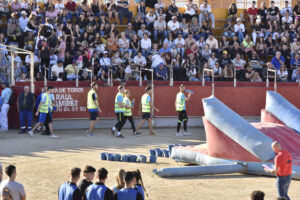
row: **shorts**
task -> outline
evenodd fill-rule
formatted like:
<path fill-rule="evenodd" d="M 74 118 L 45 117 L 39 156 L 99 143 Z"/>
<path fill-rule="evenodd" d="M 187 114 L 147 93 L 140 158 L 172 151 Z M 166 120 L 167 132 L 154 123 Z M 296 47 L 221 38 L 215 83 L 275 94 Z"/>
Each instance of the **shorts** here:
<path fill-rule="evenodd" d="M 149 120 L 147 119 L 151 118 L 151 113 L 143 113 L 142 118 L 143 119 Z"/>
<path fill-rule="evenodd" d="M 90 120 L 95 121 L 96 120 L 98 116 L 98 112 L 97 111 L 95 112 L 90 112 Z"/>
<path fill-rule="evenodd" d="M 41 123 L 45 123 L 46 120 L 48 123 L 52 123 L 52 114 L 50 113 L 40 113 L 39 116 L 39 122 Z"/>

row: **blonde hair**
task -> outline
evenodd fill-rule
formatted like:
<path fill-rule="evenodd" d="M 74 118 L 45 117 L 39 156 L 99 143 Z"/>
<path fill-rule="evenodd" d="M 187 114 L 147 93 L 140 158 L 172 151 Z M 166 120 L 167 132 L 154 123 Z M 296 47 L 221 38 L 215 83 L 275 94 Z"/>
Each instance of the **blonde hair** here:
<path fill-rule="evenodd" d="M 116 188 L 119 190 L 123 188 L 124 188 L 125 184 L 125 170 L 121 169 L 122 170 L 119 170 L 118 174 L 115 176 Z"/>

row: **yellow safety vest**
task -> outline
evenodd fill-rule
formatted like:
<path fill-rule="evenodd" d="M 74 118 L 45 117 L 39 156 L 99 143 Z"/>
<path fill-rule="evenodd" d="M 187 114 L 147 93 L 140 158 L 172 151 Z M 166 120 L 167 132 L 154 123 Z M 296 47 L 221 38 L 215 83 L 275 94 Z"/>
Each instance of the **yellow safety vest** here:
<path fill-rule="evenodd" d="M 88 92 L 87 99 L 87 109 L 97 109 L 97 106 L 94 101 L 92 96 L 93 96 L 94 93 L 96 97 L 96 101 L 98 100 L 97 93 L 92 89 Z"/>
<path fill-rule="evenodd" d="M 119 96 L 122 96 L 123 99 L 123 95 L 119 92 L 118 92 L 115 98 L 115 113 L 124 112 L 125 109 L 120 107 L 117 100 Z"/>
<path fill-rule="evenodd" d="M 183 111 L 184 109 L 185 103 L 185 99 L 182 100 L 181 97 L 182 99 L 183 93 L 181 92 L 179 92 L 176 97 L 176 111 Z"/>
<path fill-rule="evenodd" d="M 42 97 L 43 99 L 44 95 L 46 95 L 46 99 L 45 103 L 42 103 L 42 104 L 39 111 L 41 113 L 48 113 L 49 111 L 49 95 L 46 93 L 44 93 Z"/>
<path fill-rule="evenodd" d="M 131 107 L 129 108 L 125 108 L 124 111 L 124 116 L 132 116 L 132 111 L 131 106 L 132 106 L 131 102 L 129 98 L 125 96 L 123 100 L 124 105 Z"/>
<path fill-rule="evenodd" d="M 150 102 L 147 103 L 147 98 L 150 96 L 146 93 L 142 96 L 141 100 L 142 108 L 142 112 L 144 113 L 148 113 L 152 112 L 149 110 L 151 109 Z"/>

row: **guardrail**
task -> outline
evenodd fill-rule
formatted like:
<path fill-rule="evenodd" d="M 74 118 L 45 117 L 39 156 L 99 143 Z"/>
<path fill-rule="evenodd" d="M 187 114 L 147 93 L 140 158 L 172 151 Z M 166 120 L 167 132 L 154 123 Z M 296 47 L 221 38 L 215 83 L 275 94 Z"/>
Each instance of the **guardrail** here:
<path fill-rule="evenodd" d="M 266 88 L 269 88 L 269 72 L 271 72 L 275 73 L 274 78 L 274 91 L 277 92 L 277 70 L 275 69 L 267 69 L 267 75 L 266 84 Z M 299 85 L 300 87 L 300 84 Z"/>
<path fill-rule="evenodd" d="M 212 69 L 203 69 L 202 76 L 202 85 L 204 88 L 205 84 L 205 80 L 204 75 L 206 71 L 209 72 L 213 73 L 212 74 L 212 96 L 214 96 L 214 70 Z"/>

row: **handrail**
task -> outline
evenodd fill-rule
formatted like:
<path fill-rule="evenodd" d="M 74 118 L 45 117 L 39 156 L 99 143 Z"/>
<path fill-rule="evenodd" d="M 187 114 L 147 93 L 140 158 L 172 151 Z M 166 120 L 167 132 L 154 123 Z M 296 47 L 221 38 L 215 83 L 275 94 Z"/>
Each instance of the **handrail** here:
<path fill-rule="evenodd" d="M 113 86 L 113 71 L 114 70 L 110 69 L 108 71 L 108 77 L 107 82 L 108 86 L 114 87 Z"/>
<path fill-rule="evenodd" d="M 234 66 L 234 82 L 233 86 L 236 87 L 237 85 L 236 72 L 236 68 Z"/>
<path fill-rule="evenodd" d="M 173 72 L 173 67 L 171 67 L 170 70 L 170 86 L 173 86 L 174 84 L 174 79 L 173 74 L 174 70 Z"/>
<path fill-rule="evenodd" d="M 86 69 L 79 69 L 75 72 L 77 73 L 76 76 L 76 87 L 80 86 L 79 85 L 79 71 L 85 71 L 90 72 L 90 79 L 92 83 L 92 78 L 93 74 L 92 76 L 92 70 Z"/>
<path fill-rule="evenodd" d="M 204 72 L 207 71 L 211 72 L 212 74 L 212 96 L 214 96 L 214 70 L 212 69 L 203 69 L 202 78 L 202 86 L 205 86 Z"/>
<path fill-rule="evenodd" d="M 266 86 L 268 89 L 269 85 L 269 72 L 274 72 L 275 73 L 274 80 L 274 91 L 277 92 L 277 70 L 275 69 L 267 69 L 267 73 Z"/>

